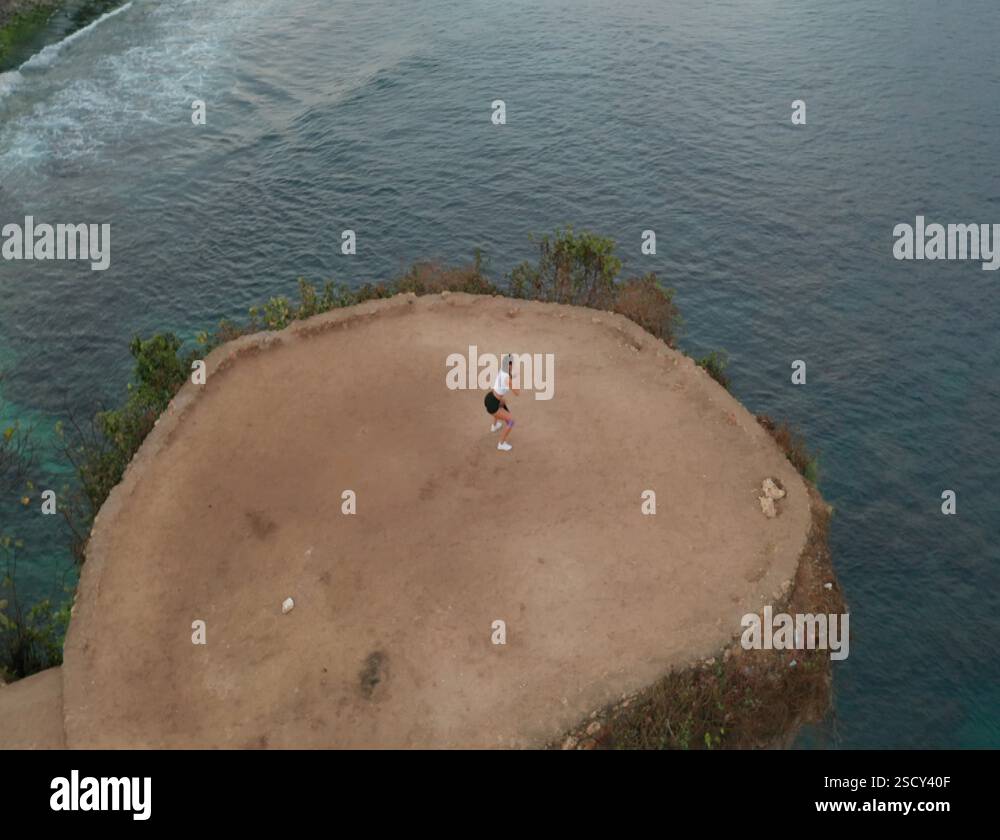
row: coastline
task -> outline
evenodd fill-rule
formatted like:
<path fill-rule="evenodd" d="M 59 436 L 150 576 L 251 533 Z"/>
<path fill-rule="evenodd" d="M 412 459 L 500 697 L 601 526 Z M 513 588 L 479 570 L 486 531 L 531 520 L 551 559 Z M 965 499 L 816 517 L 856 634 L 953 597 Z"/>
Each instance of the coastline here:
<path fill-rule="evenodd" d="M 832 663 L 825 650 L 767 651 L 745 651 L 738 636 L 711 657 L 676 669 L 640 691 L 594 711 L 559 738 L 547 743 L 547 749 L 790 749 L 803 726 L 821 722 L 832 708 Z M 774 593 L 773 609 L 794 614 L 843 613 L 849 611 L 832 562 L 827 534 L 833 510 L 816 487 L 807 483 L 811 516 L 810 530 L 788 591 Z"/>
<path fill-rule="evenodd" d="M 0 0 L 0 74 L 17 69 L 22 63 L 49 45 L 57 43 L 88 25 L 103 15 L 123 5 L 127 0 Z"/>
<path fill-rule="evenodd" d="M 206 359 L 211 391 L 185 384 L 146 441 L 95 521 L 62 667 L 67 744 L 73 747 L 142 745 L 269 746 L 541 746 L 592 707 L 606 705 L 623 691 L 640 696 L 664 671 L 724 648 L 736 614 L 781 597 L 799 573 L 812 510 L 799 476 L 754 417 L 692 362 L 622 316 L 556 304 L 447 293 L 422 297 L 403 295 L 350 307 L 228 343 Z M 548 340 L 578 347 L 581 329 L 598 358 L 614 357 L 614 380 L 664 381 L 666 390 L 631 390 L 647 418 L 659 407 L 682 424 L 676 429 L 703 458 L 672 460 L 660 449 L 615 452 L 691 489 L 703 471 L 718 478 L 698 489 L 690 517 L 647 521 L 643 538 L 632 531 L 633 557 L 622 567 L 608 531 L 624 525 L 613 515 L 577 539 L 592 562 L 580 565 L 559 528 L 536 527 L 534 550 L 545 563 L 523 563 L 523 550 L 473 563 L 471 545 L 443 551 L 433 532 L 416 532 L 422 521 L 443 522 L 455 505 L 440 489 L 452 482 L 472 493 L 480 455 L 439 459 L 449 447 L 429 430 L 459 428 L 464 400 L 452 401 L 451 415 L 420 433 L 428 455 L 413 485 L 400 474 L 389 489 L 362 483 L 368 518 L 389 511 L 360 532 L 305 514 L 281 476 L 295 474 L 294 487 L 326 488 L 324 468 L 313 476 L 320 441 L 308 418 L 323 418 L 317 428 L 339 428 L 332 394 L 354 393 L 353 379 L 333 382 L 326 396 L 288 382 L 317 358 L 337 358 L 347 370 L 369 357 L 370 343 L 405 342 L 410 331 L 389 328 L 401 318 L 418 324 L 425 343 L 445 325 L 507 340 L 545 333 Z M 546 467 L 507 472 L 507 504 L 526 495 L 525 509 L 557 511 L 558 481 L 547 488 L 551 476 L 571 473 L 578 430 L 554 406 L 525 415 L 544 442 Z M 256 466 L 237 481 L 227 443 L 188 431 L 215 429 L 238 408 L 264 428 L 286 428 L 294 419 L 298 444 L 281 452 L 280 469 L 265 482 L 254 479 Z M 207 596 L 201 609 L 229 642 L 190 662 L 186 646 L 163 648 L 139 643 L 119 662 L 100 657 L 107 633 L 129 626 L 128 639 L 161 638 Z M 455 632 L 495 613 L 515 618 L 517 656 L 494 658 L 473 634 Z M 574 516 L 601 517 L 607 488 L 616 474 L 591 461 L 592 483 L 577 479 L 572 496 Z M 363 483 L 365 475 L 390 475 L 393 458 L 367 438 L 363 463 L 338 454 L 337 473 Z M 210 519 L 170 502 L 175 487 L 197 487 L 206 498 L 227 498 L 233 521 Z M 782 516 L 766 524 L 749 488 L 769 473 L 790 490 Z M 197 556 L 211 544 L 205 560 L 167 577 L 190 582 L 192 591 L 150 600 L 141 593 L 159 591 L 171 557 Z M 356 671 L 371 646 L 378 661 L 392 663 L 373 696 L 356 692 Z M 407 598 L 395 590 L 399 574 L 382 542 L 393 529 L 406 535 Z M 300 688 L 301 721 L 272 716 L 283 690 L 273 671 L 280 666 L 282 679 Z M 271 590 L 289 592 L 301 581 L 291 622 L 263 609 Z M 279 391 L 298 394 L 293 408 L 278 408 L 249 382 L 280 382 Z M 241 539 L 241 567 L 215 566 L 207 559 L 227 554 L 211 541 Z M 379 411 L 360 419 L 355 412 L 374 400 L 346 400 L 349 422 L 373 436 Z M 463 500 L 466 517 L 494 516 L 498 501 L 488 494 Z M 724 547 L 709 542 L 718 529 L 701 527 L 705 516 L 730 522 Z M 234 721 L 220 693 L 246 704 L 247 721 Z M 400 526 L 399 498 L 414 499 L 419 513 Z M 339 727 L 323 720 L 332 693 L 338 698 Z M 117 671 L 121 662 L 147 675 L 142 684 Z M 495 692 L 494 681 L 517 688 L 516 703 Z M 380 441 L 404 440 L 413 459 L 406 428 L 394 429 Z M 337 545 L 336 587 L 324 560 Z M 353 638 L 351 627 L 377 627 L 375 638 Z M 564 369 L 559 387 L 578 390 L 572 369 Z M 146 565 L 124 562 L 141 542 Z M 481 662 L 489 665 L 451 671 L 447 663 Z M 399 377 L 388 390 L 397 400 L 407 381 Z M 556 656 L 548 649 L 555 638 L 570 647 Z M 315 650 L 325 651 L 321 678 L 316 673 Z M 222 445 L 224 470 L 209 466 Z M 453 578 L 463 595 L 457 600 L 445 582 Z M 398 625 L 422 627 L 420 634 L 400 633 Z M 669 498 L 679 496 L 672 484 L 660 487 Z M 277 569 L 272 558 L 293 558 Z M 376 564 L 354 559 L 380 555 Z"/>
<path fill-rule="evenodd" d="M 0 73 L 13 69 L 21 63 L 21 57 L 16 57 L 20 45 L 40 37 L 52 16 L 62 4 L 63 0 L 0 0 Z M 43 38 L 38 46 L 45 46 Z"/>
<path fill-rule="evenodd" d="M 829 509 L 805 475 L 802 444 L 764 416 L 754 417 L 724 386 L 725 377 L 674 348 L 672 293 L 641 279 L 624 281 L 601 307 L 573 306 L 501 292 L 483 276 L 477 263 L 450 271 L 423 264 L 390 285 L 366 286 L 350 294 L 330 283 L 321 292 L 300 280 L 301 305 L 274 298 L 242 327 L 226 322 L 198 339 L 213 386 L 205 393 L 187 380 L 133 449 L 92 525 L 62 666 L 49 672 L 50 706 L 61 709 L 62 727 L 0 735 L 0 743 L 27 736 L 34 746 L 175 745 L 199 732 L 205 745 L 244 746 L 468 745 L 489 730 L 498 740 L 480 744 L 594 749 L 770 746 L 790 741 L 803 723 L 821 718 L 830 706 L 831 663 L 815 650 L 793 658 L 780 651 L 743 651 L 733 642 L 736 616 L 781 606 L 802 613 L 843 608 L 825 537 Z M 611 376 L 597 392 L 617 392 L 631 376 L 629 413 L 607 423 L 606 430 L 631 427 L 630 446 L 613 434 L 595 449 L 615 452 L 614 465 L 588 460 L 592 480 L 574 483 L 573 515 L 596 526 L 566 542 L 554 500 L 569 498 L 553 474 L 580 474 L 572 441 L 581 434 L 561 402 L 526 418 L 542 442 L 548 468 L 538 471 L 533 458 L 509 475 L 506 516 L 525 521 L 556 509 L 556 523 L 536 523 L 538 568 L 517 551 L 470 574 L 470 558 L 481 554 L 456 536 L 443 551 L 424 520 L 447 520 L 455 506 L 439 489 L 460 485 L 465 515 L 484 520 L 470 532 L 480 534 L 499 501 L 468 494 L 479 485 L 476 435 L 457 448 L 451 432 L 427 447 L 434 430 L 464 429 L 465 409 L 452 398 L 417 440 L 389 453 L 412 432 L 412 423 L 365 441 L 366 463 L 355 464 L 353 449 L 335 456 L 337 473 L 363 488 L 366 505 L 376 516 L 360 536 L 292 503 L 304 480 L 318 494 L 330 491 L 324 474 L 310 477 L 332 426 L 374 434 L 394 412 L 380 409 L 385 393 L 342 401 L 359 387 L 353 378 L 292 381 L 320 358 L 338 358 L 340 371 L 361 370 L 396 340 L 390 360 L 425 353 L 419 371 L 466 343 L 537 345 L 541 337 L 565 359 L 589 348 L 588 378 Z M 347 639 L 342 628 L 327 640 L 322 698 L 336 686 L 358 744 L 323 722 L 322 702 L 302 699 L 317 714 L 307 731 L 269 715 L 282 701 L 278 694 L 255 715 L 256 729 L 243 731 L 216 702 L 220 680 L 264 668 L 251 682 L 281 690 L 265 662 L 282 660 L 283 673 L 313 696 L 311 661 L 300 655 L 341 620 L 354 627 L 381 627 L 382 617 L 410 605 L 409 627 L 436 614 L 393 588 L 397 579 L 350 558 L 396 555 L 363 537 L 401 529 L 413 583 L 435 603 L 454 603 L 447 579 L 461 582 L 468 628 L 488 612 L 515 617 L 522 657 L 496 661 L 458 684 L 452 672 L 437 674 L 442 662 L 480 660 L 477 643 L 429 623 L 434 656 L 385 625 L 374 640 Z M 183 650 L 135 650 L 126 659 L 160 684 L 151 696 L 126 698 L 115 686 L 139 684 L 93 652 L 106 648 L 107 616 L 99 602 L 110 593 L 133 592 L 143 603 L 116 603 L 114 626 L 142 619 L 129 638 L 161 637 L 208 591 L 221 584 L 220 603 L 202 604 L 252 656 L 240 662 L 224 651 L 191 664 Z M 239 454 L 196 430 L 222 428 L 233 413 L 250 413 L 266 429 L 297 428 L 296 439 L 261 482 L 253 461 L 233 484 Z M 607 517 L 606 493 L 630 457 L 629 474 L 655 476 L 669 499 L 694 494 L 689 505 L 671 510 L 669 526 L 624 527 L 622 516 Z M 136 475 L 154 470 L 168 479 L 142 482 L 142 487 L 184 486 L 230 502 L 200 529 L 203 512 L 176 509 L 176 493 L 152 502 L 136 489 Z M 174 570 L 177 581 L 211 570 L 179 603 L 141 594 L 161 591 L 161 574 L 176 555 L 196 557 L 213 544 L 204 562 Z M 282 588 L 296 595 L 297 628 L 260 611 L 280 578 L 294 574 Z M 467 718 L 497 696 L 485 677 L 497 671 L 522 692 L 513 708 L 492 708 L 484 721 Z M 355 669 L 372 642 L 380 682 L 392 682 L 390 697 L 357 691 Z M 190 716 L 164 728 L 148 710 L 192 678 L 196 697 L 173 698 Z M 437 453 L 421 462 L 422 485 L 398 475 L 390 487 L 364 483 L 366 474 L 387 475 L 415 453 Z M 637 445 L 665 434 L 662 422 L 638 428 L 656 414 L 670 418 L 670 434 L 689 441 L 681 458 Z M 776 519 L 757 503 L 761 476 L 771 476 L 785 492 Z M 10 717 L 31 693 L 43 691 L 41 678 L 2 692 Z M 440 732 L 391 696 L 418 700 L 450 723 Z M 238 572 L 226 563 L 227 545 L 212 540 L 242 534 L 246 539 Z M 401 318 L 421 321 L 422 351 L 391 328 Z M 143 571 L 118 555 L 150 555 L 153 532 L 165 554 Z M 270 396 L 244 382 L 249 370 L 274 365 L 250 379 L 281 384 Z M 579 370 L 564 368 L 559 387 L 580 391 Z M 413 381 L 397 377 L 387 389 L 394 406 Z M 368 371 L 383 384 L 397 366 L 385 360 Z M 147 342 L 178 362 L 169 336 Z M 315 597 L 337 605 L 333 615 L 309 610 Z M 361 589 L 330 587 L 332 568 Z M 359 615 L 378 593 L 387 600 L 381 612 Z M 554 661 L 545 641 L 556 638 L 568 646 Z M 628 539 L 633 550 L 625 568 L 614 559 Z M 196 431 L 181 438 L 178 423 L 190 414 Z M 94 684 L 113 695 L 93 705 Z M 416 404 L 432 382 L 402 400 Z M 489 591 L 476 592 L 471 582 L 490 580 Z M 467 453 L 443 464 L 440 452 Z M 275 567 L 274 555 L 300 559 Z M 498 590 L 515 600 L 493 605 Z M 612 399 L 601 416 L 626 403 Z M 337 545 L 336 567 L 325 565 Z"/>

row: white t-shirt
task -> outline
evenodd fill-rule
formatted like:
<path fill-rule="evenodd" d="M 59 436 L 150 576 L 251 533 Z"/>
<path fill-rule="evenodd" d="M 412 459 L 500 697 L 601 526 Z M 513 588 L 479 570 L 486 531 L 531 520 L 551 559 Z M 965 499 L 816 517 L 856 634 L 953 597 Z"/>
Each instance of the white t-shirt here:
<path fill-rule="evenodd" d="M 502 370 L 498 372 L 498 373 L 494 381 L 493 390 L 498 396 L 503 396 L 510 390 L 510 375 Z"/>

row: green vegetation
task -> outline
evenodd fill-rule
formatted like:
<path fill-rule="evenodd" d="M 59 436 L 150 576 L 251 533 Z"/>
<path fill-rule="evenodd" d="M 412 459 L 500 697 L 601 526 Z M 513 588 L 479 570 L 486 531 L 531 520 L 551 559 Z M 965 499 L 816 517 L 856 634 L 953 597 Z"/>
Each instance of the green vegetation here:
<path fill-rule="evenodd" d="M 815 486 L 819 483 L 820 473 L 819 456 L 809 452 L 804 439 L 800 432 L 794 429 L 785 421 L 779 424 L 767 415 L 758 415 L 757 421 L 770 433 L 789 460 L 806 480 Z"/>
<path fill-rule="evenodd" d="M 713 351 L 708 355 L 700 359 L 696 360 L 696 363 L 707 371 L 711 377 L 728 390 L 730 383 L 730 379 L 726 372 L 728 365 L 728 354 L 723 350 L 719 351 Z"/>
<path fill-rule="evenodd" d="M 15 493 L 23 486 L 34 463 L 35 457 L 31 429 L 24 427 L 18 420 L 14 419 L 0 424 L 0 493 L 5 498 L 10 494 Z M 2 400 L 0 400 L 0 418 L 7 416 L 8 412 Z M 4 376 L 0 374 L 0 386 Z"/>
<path fill-rule="evenodd" d="M 173 334 L 159 334 L 145 341 L 137 337 L 130 342 L 130 352 L 135 361 L 134 381 L 128 384 L 128 396 L 122 408 L 100 412 L 85 427 L 73 421 L 71 435 L 61 425 L 56 429 L 63 441 L 63 452 L 72 465 L 79 480 L 80 490 L 67 496 L 60 507 L 74 535 L 74 554 L 79 562 L 84 560 L 85 542 L 94 518 L 114 486 L 119 483 L 130 460 L 184 381 L 193 356 L 179 356 L 182 342 Z"/>
<path fill-rule="evenodd" d="M 557 302 L 603 309 L 611 309 L 615 296 L 615 280 L 621 268 L 621 261 L 614 255 L 614 240 L 585 232 L 576 235 L 570 226 L 564 231 L 558 231 L 552 236 L 546 235 L 536 239 L 539 249 L 538 264 L 523 263 L 515 268 L 511 274 L 510 291 L 516 297 Z"/>
<path fill-rule="evenodd" d="M 12 9 L 8 11 L 3 9 L 4 3 L 0 3 L 0 73 L 9 68 L 7 63 L 11 61 L 15 49 L 19 44 L 36 36 L 46 26 L 51 14 L 54 2 L 44 2 L 39 5 L 29 5 L 14 3 Z"/>
<path fill-rule="evenodd" d="M 61 664 L 63 643 L 70 612 L 71 603 L 67 601 L 62 607 L 55 610 L 49 600 L 44 600 L 27 609 L 20 602 L 16 586 L 17 554 L 24 547 L 22 542 L 6 535 L 0 537 L 0 551 L 5 557 L 4 573 L 0 583 L 0 680 L 13 681 Z"/>
<path fill-rule="evenodd" d="M 672 347 L 681 323 L 678 310 L 673 303 L 673 290 L 663 288 L 653 273 L 623 280 L 617 279 L 623 265 L 614 253 L 614 240 L 586 232 L 576 234 L 570 228 L 537 239 L 539 254 L 537 264 L 521 263 L 510 274 L 509 292 L 511 296 L 615 311 L 628 317 Z"/>
<path fill-rule="evenodd" d="M 0 0 L 0 72 L 12 69 L 49 44 L 57 42 L 88 25 L 103 15 L 124 4 L 127 0 Z"/>
<path fill-rule="evenodd" d="M 26 676 L 61 662 L 62 641 L 68 616 L 68 606 L 55 612 L 49 601 L 43 601 L 26 610 L 22 605 L 16 589 L 17 557 L 24 547 L 22 541 L 0 533 L 0 556 L 4 557 L 0 569 L 0 680 L 9 681 Z M 29 504 L 34 487 L 28 477 L 36 462 L 31 429 L 13 420 L 0 426 L 0 499 L 14 507 Z M 0 417 L 9 413 L 0 401 Z"/>
<path fill-rule="evenodd" d="M 68 521 L 77 536 L 75 554 L 82 561 L 90 525 L 112 488 L 119 482 L 128 463 L 188 375 L 192 362 L 229 340 L 264 330 L 282 330 L 293 322 L 331 310 L 402 293 L 431 294 L 446 291 L 493 295 L 506 293 L 487 277 L 483 258 L 477 250 L 472 264 L 454 269 L 427 262 L 416 263 L 402 276 L 390 282 L 363 285 L 356 290 L 335 282 L 326 282 L 321 289 L 301 277 L 298 281 L 298 301 L 280 295 L 249 309 L 249 318 L 243 325 L 225 319 L 212 331 L 197 335 L 198 350 L 182 355 L 180 339 L 171 334 L 159 334 L 147 340 L 136 338 L 129 344 L 136 368 L 126 404 L 120 409 L 101 412 L 88 427 L 76 423 L 64 449 L 79 478 L 84 496 L 79 503 L 66 505 Z M 614 240 L 586 232 L 577 234 L 570 229 L 540 238 L 538 264 L 522 263 L 510 273 L 508 294 L 520 298 L 588 306 L 620 312 L 672 346 L 681 321 L 670 290 L 662 287 L 653 273 L 619 281 L 621 262 L 614 254 Z"/>
<path fill-rule="evenodd" d="M 506 289 L 493 284 L 478 250 L 472 264 L 454 269 L 426 262 L 415 263 L 403 276 L 385 283 L 366 284 L 355 290 L 331 281 L 320 288 L 300 277 L 297 301 L 280 295 L 249 309 L 247 322 L 221 321 L 213 331 L 199 334 L 194 348 L 184 353 L 182 340 L 169 332 L 131 340 L 129 347 L 135 366 L 123 406 L 100 412 L 82 424 L 71 418 L 68 429 L 60 423 L 57 432 L 78 480 L 78 487 L 61 492 L 59 509 L 73 534 L 72 553 L 82 564 L 93 520 L 113 488 L 120 482 L 131 459 L 188 376 L 196 359 L 203 359 L 212 349 L 236 338 L 265 330 L 281 330 L 293 322 L 338 308 L 404 293 L 423 295 L 447 291 L 491 295 L 505 294 L 518 298 L 587 306 L 621 313 L 673 348 L 682 323 L 671 289 L 664 288 L 653 273 L 620 279 L 621 262 L 615 255 L 613 240 L 570 228 L 538 239 L 538 262 L 520 264 L 511 272 Z M 5 537 L 0 542 L 7 555 L 7 571 L 0 589 L 0 675 L 16 678 L 59 664 L 70 602 L 55 610 L 48 600 L 23 610 L 16 592 L 16 554 L 21 545 Z M 0 431 L 0 492 L 21 492 L 32 457 L 29 431 L 12 422 Z M 728 743 L 723 721 L 703 721 L 680 719 L 668 745 L 716 747 Z M 802 473 L 815 484 L 818 462 L 806 452 L 800 436 L 766 418 L 760 418 Z M 714 352 L 697 363 L 728 388 L 726 353 Z M 725 686 L 703 687 L 674 685 L 673 690 L 689 693 L 697 707 L 712 706 L 705 691 L 729 691 Z"/>
<path fill-rule="evenodd" d="M 592 717 L 570 734 L 572 742 L 588 749 L 739 749 L 784 746 L 802 723 L 821 720 L 830 707 L 831 664 L 827 651 L 819 648 L 798 650 L 744 650 L 736 640 L 720 656 L 674 671 L 632 697 L 600 710 L 596 718 L 601 726 L 591 735 Z M 809 489 L 812 524 L 787 601 L 779 609 L 795 614 L 843 613 L 847 609 L 838 586 L 826 587 L 835 578 L 828 542 L 830 511 L 814 488 Z M 551 748 L 563 747 L 563 740 L 550 743 Z"/>

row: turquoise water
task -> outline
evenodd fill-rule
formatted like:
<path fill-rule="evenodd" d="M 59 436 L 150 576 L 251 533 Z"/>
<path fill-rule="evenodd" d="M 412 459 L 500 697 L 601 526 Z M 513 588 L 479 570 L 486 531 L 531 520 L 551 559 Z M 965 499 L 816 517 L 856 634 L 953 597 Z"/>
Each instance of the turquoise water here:
<path fill-rule="evenodd" d="M 358 283 L 392 276 L 416 257 L 463 263 L 480 246 L 498 275 L 534 254 L 527 235 L 571 223 L 618 239 L 628 272 L 655 270 L 673 288 L 688 325 L 681 346 L 695 354 L 723 346 L 730 352 L 735 394 L 750 407 L 798 423 L 821 456 L 823 493 L 837 509 L 831 547 L 852 611 L 851 658 L 836 666 L 834 716 L 801 738 L 801 746 L 1000 746 L 1000 662 L 991 645 L 1000 632 L 997 466 L 1000 456 L 994 420 L 1000 410 L 997 275 L 972 262 L 896 262 L 892 257 L 892 227 L 921 213 L 938 222 L 1000 223 L 1000 49 L 1000 8 L 991 0 L 678 2 L 366 2 L 247 0 L 132 1 L 124 10 L 0 80 L 0 197 L 3 222 L 25 216 L 113 224 L 111 269 L 103 273 L 64 263 L 0 263 L 0 356 L 9 369 L 5 398 L 45 427 L 69 411 L 119 402 L 130 368 L 126 342 L 133 333 L 169 328 L 187 336 L 276 293 L 293 293 L 297 275 Z M 56 527 L 15 509 L 10 522 L 30 536 L 32 591 L 45 592 L 67 566 Z M 646 227 L 657 230 L 658 255 L 641 257 L 639 236 Z M 339 255 L 340 230 L 358 231 L 358 255 Z M 192 127 L 189 103 L 207 101 L 208 126 Z M 940 515 L 942 490 L 958 493 L 958 517 Z M 808 125 L 791 126 L 791 101 L 806 100 Z M 506 100 L 508 125 L 491 125 L 490 102 Z M 808 385 L 789 382 L 794 358 L 808 362 Z"/>

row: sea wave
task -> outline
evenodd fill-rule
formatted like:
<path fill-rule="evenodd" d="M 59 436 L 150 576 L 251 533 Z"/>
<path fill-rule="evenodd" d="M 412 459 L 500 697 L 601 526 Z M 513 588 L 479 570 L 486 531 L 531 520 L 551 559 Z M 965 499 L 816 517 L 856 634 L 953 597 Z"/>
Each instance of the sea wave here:
<path fill-rule="evenodd" d="M 128 11 L 132 6 L 134 2 L 129 2 L 122 6 L 106 13 L 82 28 L 68 35 L 58 42 L 48 45 L 22 64 L 19 70 L 34 70 L 48 67 L 59 55 L 65 47 L 86 36 L 106 21 Z"/>
<path fill-rule="evenodd" d="M 179 103 L 189 103 L 213 88 L 214 73 L 227 62 L 232 39 L 254 16 L 272 5 L 271 0 L 195 0 L 166 4 L 142 0 L 131 0 L 59 42 L 46 47 L 14 71 L 0 75 L 0 178 L 21 181 L 47 171 L 57 174 L 75 170 L 82 162 L 96 161 L 133 129 L 175 121 Z M 107 25 L 115 17 L 120 24 Z"/>

